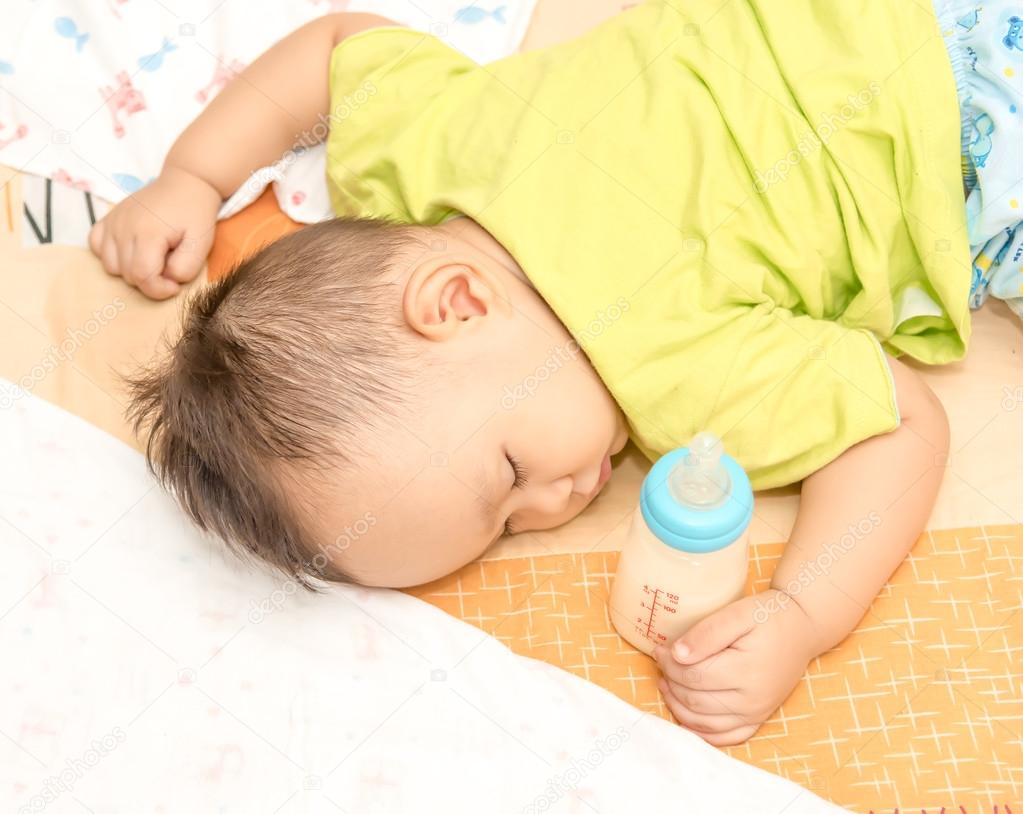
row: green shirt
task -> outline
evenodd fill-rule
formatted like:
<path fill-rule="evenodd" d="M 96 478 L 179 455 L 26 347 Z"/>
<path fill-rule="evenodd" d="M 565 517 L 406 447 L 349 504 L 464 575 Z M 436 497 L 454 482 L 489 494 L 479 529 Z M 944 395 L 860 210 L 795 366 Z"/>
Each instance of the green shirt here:
<path fill-rule="evenodd" d="M 970 332 L 968 297 L 971 269 L 962 192 L 959 119 L 953 73 L 929 3 L 836 3 L 832 0 L 731 0 L 725 4 L 675 0 L 637 6 L 575 40 L 480 66 L 431 35 L 392 26 L 364 31 L 338 45 L 331 58 L 332 126 L 328 141 L 328 178 L 335 212 L 435 225 L 464 213 L 488 230 L 513 256 L 580 345 L 629 420 L 632 439 L 653 460 L 705 429 L 717 433 L 759 490 L 800 481 L 861 440 L 896 429 L 900 421 L 885 351 L 937 365 L 965 355 Z"/>

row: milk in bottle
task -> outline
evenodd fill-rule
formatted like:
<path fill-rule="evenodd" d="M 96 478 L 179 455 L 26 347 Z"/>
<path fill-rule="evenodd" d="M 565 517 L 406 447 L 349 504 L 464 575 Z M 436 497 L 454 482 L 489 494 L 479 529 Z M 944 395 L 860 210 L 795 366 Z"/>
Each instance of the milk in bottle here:
<path fill-rule="evenodd" d="M 669 644 L 696 622 L 742 596 L 746 582 L 749 527 L 754 503 L 749 479 L 739 464 L 723 451 L 722 442 L 710 432 L 697 433 L 690 445 L 670 452 L 658 460 L 643 482 L 639 507 L 635 510 L 626 542 L 623 547 L 610 597 L 610 618 L 620 635 L 648 656 L 658 644 Z"/>

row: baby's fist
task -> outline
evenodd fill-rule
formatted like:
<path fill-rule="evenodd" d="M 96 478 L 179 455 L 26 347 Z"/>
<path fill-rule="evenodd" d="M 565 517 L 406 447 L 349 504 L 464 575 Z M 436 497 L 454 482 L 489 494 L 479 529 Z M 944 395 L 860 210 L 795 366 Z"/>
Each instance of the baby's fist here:
<path fill-rule="evenodd" d="M 654 655 L 663 674 L 658 686 L 671 713 L 677 721 L 716 746 L 736 745 L 745 741 L 772 715 L 797 685 L 816 649 L 813 622 L 789 595 L 775 589 L 769 589 L 762 593 L 738 599 L 700 621 L 669 646 L 656 647 Z M 765 616 L 761 603 L 766 602 L 779 610 Z"/>
<path fill-rule="evenodd" d="M 165 299 L 177 293 L 182 285 L 194 279 L 202 268 L 212 245 L 217 214 L 222 202 L 219 192 L 206 182 L 192 174 L 175 168 L 168 168 L 153 182 L 114 207 L 90 232 L 89 243 L 91 249 L 101 260 L 107 273 L 121 277 L 151 299 Z"/>

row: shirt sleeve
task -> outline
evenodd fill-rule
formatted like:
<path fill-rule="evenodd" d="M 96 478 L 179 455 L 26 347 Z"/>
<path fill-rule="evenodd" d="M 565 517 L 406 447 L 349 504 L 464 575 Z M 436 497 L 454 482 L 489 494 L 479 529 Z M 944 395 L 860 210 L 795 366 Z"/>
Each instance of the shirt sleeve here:
<path fill-rule="evenodd" d="M 637 400 L 631 419 L 643 451 L 653 458 L 707 428 L 723 439 L 725 450 L 742 465 L 755 489 L 769 489 L 797 482 L 828 464 L 858 442 L 896 429 L 900 422 L 893 377 L 878 339 L 869 331 L 801 314 L 765 302 L 726 315 L 714 314 L 706 331 L 699 329 L 689 342 L 683 340 L 685 363 L 680 387 L 664 388 L 650 401 Z M 648 392 L 659 392 L 651 378 L 647 377 Z"/>
<path fill-rule="evenodd" d="M 456 92 L 480 72 L 480 66 L 467 56 L 441 42 L 435 36 L 404 27 L 384 26 L 365 30 L 343 40 L 332 52 L 330 64 L 330 109 L 327 119 L 327 174 L 332 206 L 336 215 L 385 218 L 406 223 L 440 224 L 454 210 L 426 196 L 434 181 L 432 173 L 443 173 L 457 141 L 443 124 L 448 113 L 461 96 Z"/>

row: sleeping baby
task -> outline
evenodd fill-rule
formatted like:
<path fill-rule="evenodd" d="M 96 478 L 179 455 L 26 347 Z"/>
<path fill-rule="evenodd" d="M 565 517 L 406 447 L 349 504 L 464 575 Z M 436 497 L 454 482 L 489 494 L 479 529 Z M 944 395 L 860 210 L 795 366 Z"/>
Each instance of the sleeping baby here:
<path fill-rule="evenodd" d="M 946 466 L 950 432 L 942 405 L 902 355 L 930 365 L 960 360 L 968 348 L 971 310 L 988 295 L 1019 297 L 1017 201 L 1017 84 L 984 80 L 1023 61 L 999 2 L 976 9 L 917 3 L 834 4 L 828 0 L 735 0 L 710 13 L 699 0 L 641 4 L 572 41 L 480 66 L 434 37 L 360 12 L 324 17 L 285 37 L 222 92 L 176 142 L 159 177 L 95 225 L 90 244 L 107 269 L 155 298 L 169 297 L 196 276 L 206 257 L 220 204 L 257 168 L 286 157 L 327 121 L 328 182 L 336 219 L 310 226 L 264 248 L 188 302 L 181 334 L 156 365 L 133 380 L 131 417 L 147 438 L 149 463 L 199 526 L 311 588 L 332 581 L 401 588 L 433 580 L 475 559 L 504 534 L 555 527 L 578 515 L 607 484 L 613 456 L 631 439 L 651 461 L 705 430 L 716 433 L 759 490 L 802 482 L 799 516 L 769 589 L 726 606 L 656 653 L 666 702 L 677 720 L 715 745 L 742 743 L 785 701 L 812 659 L 845 639 L 924 529 Z M 866 517 L 872 526 L 824 577 L 804 581 L 804 567 Z"/>

